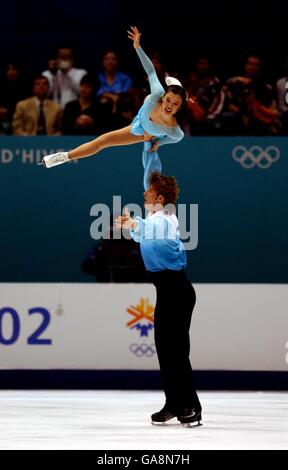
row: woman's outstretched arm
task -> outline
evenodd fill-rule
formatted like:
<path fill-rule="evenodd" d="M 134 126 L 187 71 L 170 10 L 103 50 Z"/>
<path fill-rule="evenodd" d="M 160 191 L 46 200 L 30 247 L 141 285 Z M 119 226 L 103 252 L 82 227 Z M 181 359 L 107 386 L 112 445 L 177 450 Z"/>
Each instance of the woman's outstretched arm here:
<path fill-rule="evenodd" d="M 165 91 L 158 78 L 153 64 L 149 58 L 144 52 L 140 45 L 140 40 L 141 34 L 135 26 L 131 26 L 131 31 L 128 31 L 128 37 L 133 40 L 133 45 L 145 71 L 147 73 L 150 87 L 152 95 L 162 96 Z"/>

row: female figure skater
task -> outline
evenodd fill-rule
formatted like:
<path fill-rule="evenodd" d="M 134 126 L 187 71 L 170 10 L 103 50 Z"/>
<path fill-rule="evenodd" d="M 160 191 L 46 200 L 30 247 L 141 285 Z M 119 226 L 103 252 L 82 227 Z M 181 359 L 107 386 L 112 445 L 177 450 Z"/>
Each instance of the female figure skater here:
<path fill-rule="evenodd" d="M 165 91 L 157 77 L 155 69 L 151 61 L 144 52 L 140 45 L 140 40 L 141 34 L 135 26 L 131 26 L 131 31 L 128 31 L 128 36 L 133 42 L 134 47 L 148 76 L 151 94 L 146 97 L 142 106 L 131 124 L 121 129 L 103 134 L 95 139 L 82 145 L 68 152 L 62 152 L 45 156 L 42 161 L 43 165 L 47 168 L 67 162 L 73 159 L 87 157 L 97 153 L 103 149 L 108 147 L 133 144 L 141 142 L 144 142 L 144 149 L 142 159 L 144 170 L 144 189 L 147 190 L 149 174 L 153 171 L 157 171 L 161 172 L 162 168 L 157 152 L 159 146 L 170 143 L 177 143 L 184 137 L 184 133 L 178 123 L 177 119 L 186 106 L 187 94 L 180 82 L 176 78 L 170 77 L 166 77 L 167 90 Z"/>

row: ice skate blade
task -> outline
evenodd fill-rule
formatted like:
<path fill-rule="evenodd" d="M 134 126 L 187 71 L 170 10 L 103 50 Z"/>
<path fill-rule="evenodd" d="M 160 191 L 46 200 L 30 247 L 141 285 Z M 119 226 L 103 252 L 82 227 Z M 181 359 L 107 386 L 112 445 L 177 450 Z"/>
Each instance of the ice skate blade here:
<path fill-rule="evenodd" d="M 196 422 L 186 423 L 179 423 L 183 426 L 181 427 L 190 428 L 202 426 L 202 424 L 199 420 L 198 422 L 194 421 Z"/>
<path fill-rule="evenodd" d="M 43 159 L 40 163 L 38 161 L 37 165 L 42 166 L 45 168 L 47 168 L 46 164 L 45 163 Z"/>
<path fill-rule="evenodd" d="M 159 422 L 151 421 L 151 424 L 155 426 L 166 426 L 170 424 L 172 424 L 168 422 L 172 420 L 168 420 L 164 422 Z"/>

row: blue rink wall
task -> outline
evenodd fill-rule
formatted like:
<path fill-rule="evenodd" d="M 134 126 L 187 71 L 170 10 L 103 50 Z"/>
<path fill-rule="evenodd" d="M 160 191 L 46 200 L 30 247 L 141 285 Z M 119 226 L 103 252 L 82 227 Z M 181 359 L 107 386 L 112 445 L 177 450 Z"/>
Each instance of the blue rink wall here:
<path fill-rule="evenodd" d="M 269 389 L 288 390 L 288 325 L 285 314 L 287 307 L 283 299 L 287 298 L 288 267 L 288 138 L 236 138 L 186 137 L 181 143 L 159 148 L 164 174 L 176 176 L 181 188 L 179 203 L 198 206 L 198 220 L 187 220 L 194 230 L 197 223 L 198 242 L 195 249 L 187 251 L 188 262 L 187 274 L 200 293 L 192 323 L 192 357 L 197 387 L 201 389 Z M 0 299 L 0 388 L 161 388 L 157 362 L 143 370 L 139 367 L 121 365 L 113 368 L 113 356 L 123 355 L 124 349 L 116 344 L 109 365 L 93 366 L 83 357 L 82 365 L 73 367 L 71 356 L 76 344 L 68 334 L 66 346 L 55 339 L 62 336 L 56 312 L 59 300 L 49 283 L 91 284 L 95 279 L 82 272 L 80 266 L 88 250 L 95 242 L 90 235 L 90 227 L 95 217 L 90 215 L 91 206 L 101 203 L 113 208 L 113 196 L 121 196 L 121 205 L 143 204 L 141 144 L 104 150 L 96 156 L 47 170 L 37 164 L 44 154 L 59 150 L 69 150 L 90 138 L 64 137 L 50 138 L 0 137 L 0 224 L 1 229 L 0 258 L 0 292 L 4 293 Z M 107 328 L 118 321 L 117 333 L 121 327 L 123 344 L 130 345 L 130 334 L 121 318 L 123 308 L 119 315 L 112 312 Z M 28 344 L 28 339 L 49 316 L 49 321 L 36 339 L 51 337 L 53 347 L 46 344 Z M 236 300 L 233 288 L 225 301 L 213 284 L 234 284 L 244 297 Z M 67 323 L 65 330 L 76 334 L 89 310 L 86 306 L 71 327 L 69 316 L 63 317 Z M 55 368 L 47 350 L 55 347 L 55 358 L 61 349 L 68 362 Z M 13 297 L 13 283 L 27 283 L 27 289 Z M 139 301 L 142 294 L 134 297 L 129 292 L 123 305 Z M 38 305 L 48 311 L 30 316 L 30 309 Z M 235 318 L 225 332 L 230 306 Z M 219 317 L 223 323 L 223 338 L 214 334 L 219 326 Z M 51 289 L 51 299 L 42 295 L 41 286 Z M 111 331 L 103 343 L 114 344 Z M 37 302 L 32 283 L 39 283 Z M 259 284 L 260 304 L 253 285 Z M 279 287 L 282 297 L 275 313 Z M 209 285 L 209 301 L 202 303 Z M 90 319 L 84 324 L 88 335 Z M 80 344 L 86 336 L 78 334 Z M 3 344 L 7 338 L 13 339 L 10 344 Z M 92 332 L 89 345 L 94 347 Z M 15 329 L 19 318 L 21 328 Z M 131 336 L 131 342 L 141 340 Z M 99 350 L 99 344 L 91 356 Z"/>
<path fill-rule="evenodd" d="M 288 186 L 287 182 L 288 166 L 288 138 L 235 138 L 187 137 L 180 144 L 161 147 L 159 153 L 163 166 L 163 173 L 177 176 L 181 189 L 179 204 L 198 204 L 198 244 L 196 249 L 187 252 L 188 258 L 187 272 L 191 281 L 215 283 L 286 283 L 288 279 Z M 90 226 L 95 217 L 90 216 L 90 208 L 97 203 L 105 203 L 112 209 L 114 196 L 121 196 L 122 205 L 134 203 L 143 206 L 142 165 L 141 158 L 142 144 L 106 149 L 96 156 L 59 166 L 48 170 L 36 165 L 43 153 L 61 149 L 68 150 L 89 139 L 84 137 L 30 138 L 0 137 L 0 213 L 1 233 L 0 256 L 1 261 L 0 282 L 93 282 L 93 278 L 81 272 L 80 265 L 89 247 L 95 243 L 90 234 Z"/>

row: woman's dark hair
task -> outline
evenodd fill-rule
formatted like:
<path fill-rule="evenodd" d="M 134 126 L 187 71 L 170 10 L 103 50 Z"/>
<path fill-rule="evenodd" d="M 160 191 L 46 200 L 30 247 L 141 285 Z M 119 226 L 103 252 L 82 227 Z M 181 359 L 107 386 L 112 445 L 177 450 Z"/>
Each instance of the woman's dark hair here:
<path fill-rule="evenodd" d="M 187 119 L 187 94 L 186 90 L 182 87 L 178 85 L 170 85 L 166 88 L 165 95 L 166 93 L 171 92 L 181 97 L 181 105 L 179 111 L 174 115 L 177 121 L 181 128 L 183 126 Z"/>

